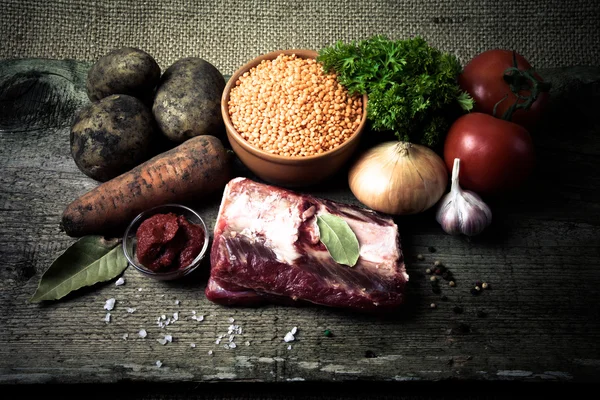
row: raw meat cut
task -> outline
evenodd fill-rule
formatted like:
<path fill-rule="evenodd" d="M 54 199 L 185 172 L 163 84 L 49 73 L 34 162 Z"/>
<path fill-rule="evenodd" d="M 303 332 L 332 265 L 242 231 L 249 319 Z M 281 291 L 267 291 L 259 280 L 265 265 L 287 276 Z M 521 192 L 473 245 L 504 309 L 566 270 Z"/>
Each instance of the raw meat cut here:
<path fill-rule="evenodd" d="M 306 302 L 366 311 L 384 311 L 396 308 L 404 302 L 404 290 L 408 278 L 403 261 L 398 229 L 392 218 L 351 205 L 347 205 L 255 182 L 245 178 L 236 178 L 227 183 L 214 230 L 214 238 L 211 250 L 211 275 L 206 291 L 207 298 L 214 302 L 227 305 L 255 305 L 267 302 L 287 303 Z M 320 240 L 316 217 L 324 212 L 344 218 L 359 240 L 360 251 L 358 262 L 353 268 L 336 263 Z"/>

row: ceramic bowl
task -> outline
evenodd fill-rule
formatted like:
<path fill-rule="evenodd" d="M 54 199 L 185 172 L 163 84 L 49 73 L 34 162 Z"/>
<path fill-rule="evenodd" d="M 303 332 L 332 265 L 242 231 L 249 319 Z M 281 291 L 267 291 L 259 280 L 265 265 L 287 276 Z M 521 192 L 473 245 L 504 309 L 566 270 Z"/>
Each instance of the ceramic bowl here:
<path fill-rule="evenodd" d="M 123 247 L 124 253 L 129 263 L 139 272 L 148 277 L 159 280 L 172 280 L 184 277 L 192 272 L 199 266 L 207 251 L 209 242 L 209 235 L 205 223 L 198 213 L 190 208 L 177 204 L 168 204 L 152 208 L 140 214 L 132 220 L 125 232 L 123 239 Z M 183 267 L 178 269 L 161 272 L 152 271 L 140 263 L 137 257 L 137 230 L 142 223 L 151 216 L 158 214 L 166 214 L 173 213 L 177 215 L 182 215 L 192 224 L 200 226 L 204 232 L 204 241 L 203 246 L 200 252 L 189 265 Z"/>
<path fill-rule="evenodd" d="M 233 150 L 244 165 L 260 178 L 270 183 L 289 187 L 310 185 L 318 183 L 328 178 L 340 169 L 349 159 L 358 147 L 361 133 L 365 130 L 366 118 L 367 95 L 363 96 L 362 102 L 363 108 L 362 118 L 358 127 L 351 137 L 337 147 L 317 155 L 302 157 L 289 157 L 271 154 L 252 145 L 241 136 L 233 125 L 229 113 L 228 106 L 231 90 L 240 76 L 265 60 L 271 60 L 282 54 L 289 55 L 295 54 L 297 57 L 314 59 L 318 56 L 316 51 L 300 49 L 277 51 L 262 55 L 250 61 L 235 72 L 231 77 L 225 87 L 221 101 L 221 110 L 229 142 Z"/>

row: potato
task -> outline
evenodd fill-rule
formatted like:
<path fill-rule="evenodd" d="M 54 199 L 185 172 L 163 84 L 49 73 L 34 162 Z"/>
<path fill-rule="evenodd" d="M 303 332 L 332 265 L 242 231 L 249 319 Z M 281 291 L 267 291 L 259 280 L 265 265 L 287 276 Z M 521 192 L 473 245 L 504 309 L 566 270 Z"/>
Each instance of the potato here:
<path fill-rule="evenodd" d="M 82 109 L 75 118 L 71 130 L 70 136 L 71 154 L 76 164 L 81 171 L 93 179 L 104 182 L 113 178 L 127 171 L 146 160 L 151 154 L 151 145 L 155 127 L 151 112 L 139 99 L 125 95 L 111 95 Z"/>
<path fill-rule="evenodd" d="M 113 51 L 99 59 L 88 72 L 87 83 L 87 94 L 91 101 L 97 101 L 112 94 L 123 94 L 136 97 L 145 102 L 151 104 L 153 93 L 160 79 L 160 68 L 154 59 L 148 54 L 140 49 L 125 47 Z"/>
<path fill-rule="evenodd" d="M 159 127 L 163 134 L 171 140 L 178 143 L 199 135 L 209 135 L 218 136 L 223 133 L 224 127 L 220 107 L 220 101 L 225 85 L 224 77 L 211 63 L 199 58 L 185 58 L 178 61 L 166 70 L 161 79 L 155 97 L 152 111 Z"/>

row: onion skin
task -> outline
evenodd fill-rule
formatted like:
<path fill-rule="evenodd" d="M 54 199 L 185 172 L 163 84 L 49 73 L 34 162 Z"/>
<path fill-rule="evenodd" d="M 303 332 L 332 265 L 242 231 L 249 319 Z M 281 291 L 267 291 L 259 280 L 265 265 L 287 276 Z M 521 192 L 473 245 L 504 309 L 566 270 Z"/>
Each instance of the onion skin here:
<path fill-rule="evenodd" d="M 404 142 L 386 142 L 373 147 L 362 154 L 349 171 L 349 186 L 352 192 L 359 201 L 371 209 L 381 212 L 394 215 L 409 215 L 425 211 L 437 203 L 445 192 L 448 181 L 448 172 L 443 160 L 430 148 L 420 145 Z"/>

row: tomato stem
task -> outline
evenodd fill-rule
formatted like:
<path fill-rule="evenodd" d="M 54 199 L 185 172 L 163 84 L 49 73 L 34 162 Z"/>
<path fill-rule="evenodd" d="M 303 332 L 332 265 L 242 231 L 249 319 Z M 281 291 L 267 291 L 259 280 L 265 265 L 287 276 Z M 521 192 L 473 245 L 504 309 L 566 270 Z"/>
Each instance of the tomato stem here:
<path fill-rule="evenodd" d="M 505 120 L 510 121 L 514 112 L 519 109 L 528 110 L 537 99 L 540 93 L 549 91 L 551 87 L 551 83 L 542 81 L 534 76 L 535 70 L 532 68 L 524 70 L 518 68 L 515 50 L 513 52 L 513 66 L 506 69 L 503 76 L 504 81 L 509 85 L 511 92 L 515 95 L 516 99 L 514 103 L 505 111 L 501 118 Z M 493 115 L 496 116 L 497 107 L 500 103 L 508 98 L 508 94 L 496 103 L 493 110 Z M 529 95 L 522 95 L 521 91 L 528 91 Z"/>

